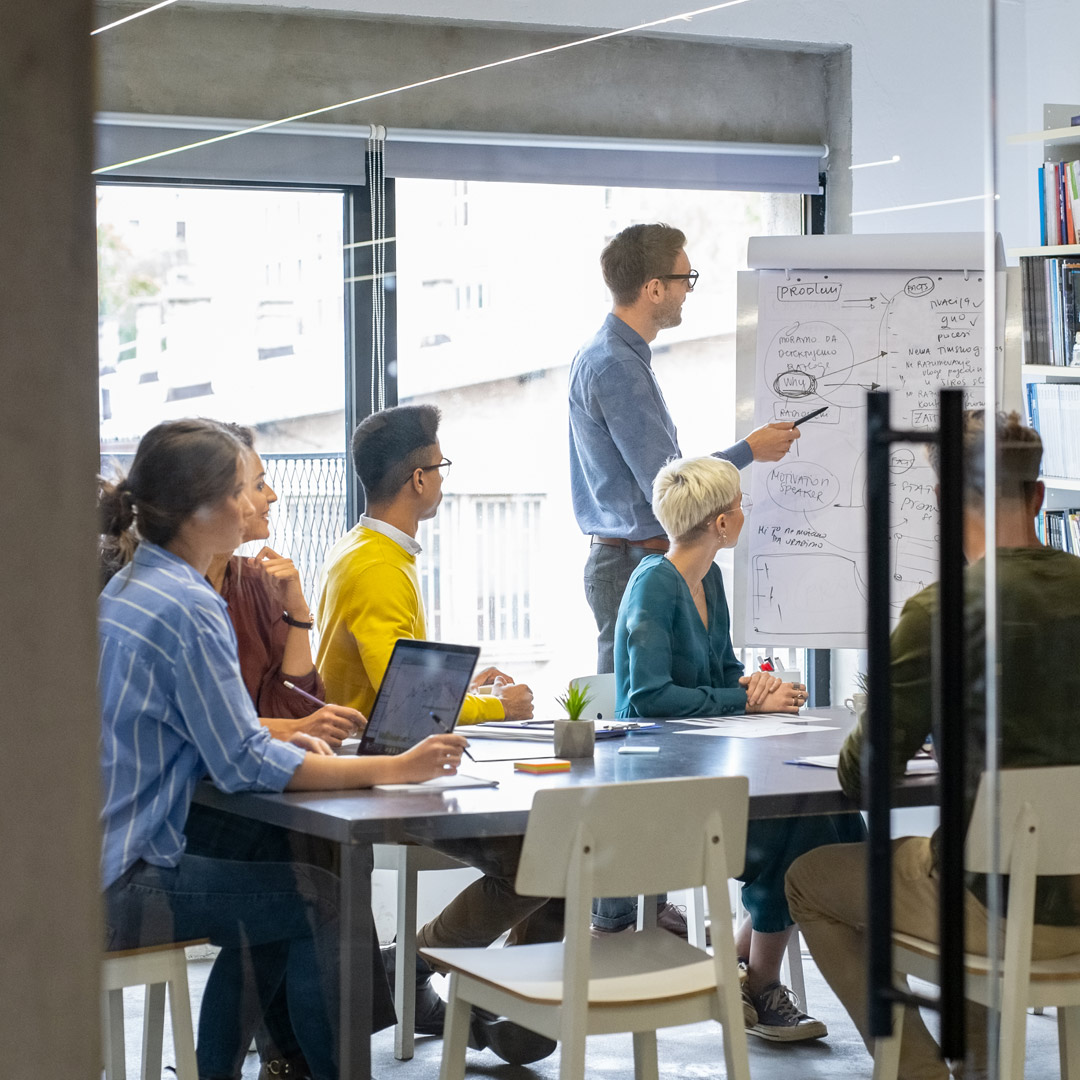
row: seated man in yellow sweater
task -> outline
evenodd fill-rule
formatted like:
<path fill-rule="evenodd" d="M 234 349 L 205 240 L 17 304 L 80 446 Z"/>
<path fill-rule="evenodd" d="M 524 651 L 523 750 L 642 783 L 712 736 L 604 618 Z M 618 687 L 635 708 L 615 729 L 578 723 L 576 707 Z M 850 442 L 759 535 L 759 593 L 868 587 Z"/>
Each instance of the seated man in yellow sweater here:
<path fill-rule="evenodd" d="M 394 407 L 370 416 L 358 425 L 352 440 L 352 459 L 366 496 L 366 516 L 335 545 L 325 562 L 318 611 L 320 641 L 316 662 L 330 701 L 369 712 L 386 670 L 395 643 L 399 638 L 424 639 L 427 632 L 415 559 L 421 550 L 415 539 L 420 522 L 435 516 L 441 499 L 444 461 L 438 439 L 439 410 L 431 405 Z M 470 885 L 416 935 L 418 948 L 487 946 L 511 929 L 514 943 L 558 940 L 562 935 L 561 905 L 517 894 L 513 888 L 521 845 L 518 837 L 439 841 L 439 849 L 481 870 L 486 876 Z M 469 1045 L 489 1048 L 509 1063 L 523 1064 L 549 1055 L 556 1045 L 552 1041 L 495 1016 L 474 1010 Z M 526 719 L 532 716 L 532 691 L 490 668 L 478 677 L 494 681 L 492 695 L 467 695 L 460 718 L 466 724 L 492 719 Z M 429 981 L 433 970 L 417 958 L 416 1032 L 441 1035 L 445 1007 Z M 392 978 L 392 955 L 386 956 Z"/>
<path fill-rule="evenodd" d="M 451 463 L 443 458 L 437 435 L 440 412 L 433 406 L 404 406 L 377 413 L 358 425 L 352 440 L 353 461 L 366 494 L 367 513 L 331 550 L 324 565 L 322 591 L 318 606 L 320 635 L 317 665 L 325 682 L 329 700 L 369 713 L 398 638 L 425 639 L 427 635 L 416 560 L 421 549 L 415 538 L 421 521 L 434 517 L 442 498 L 443 470 Z M 490 668 L 479 674 L 476 683 L 494 683 L 490 696 L 467 694 L 459 718 L 463 724 L 499 719 L 522 720 L 533 716 L 531 689 Z"/>

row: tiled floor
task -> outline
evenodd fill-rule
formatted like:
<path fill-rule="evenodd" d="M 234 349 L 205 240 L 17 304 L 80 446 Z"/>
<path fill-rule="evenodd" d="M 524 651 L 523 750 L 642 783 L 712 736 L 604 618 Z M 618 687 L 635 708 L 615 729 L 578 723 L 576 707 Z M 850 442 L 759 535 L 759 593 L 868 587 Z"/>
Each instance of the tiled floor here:
<path fill-rule="evenodd" d="M 750 1067 L 753 1080 L 860 1080 L 871 1076 L 871 1061 L 852 1024 L 807 957 L 804 961 L 810 1012 L 827 1023 L 830 1035 L 823 1041 L 783 1046 L 750 1038 Z M 702 1024 L 660 1032 L 658 1039 L 661 1077 L 665 1080 L 716 1080 L 724 1076 L 721 1036 L 717 1025 Z M 393 1058 L 393 1032 L 385 1031 L 373 1039 L 373 1080 L 433 1080 L 437 1077 L 442 1044 L 440 1039 L 418 1038 L 414 1060 L 400 1063 Z M 633 1074 L 630 1035 L 597 1036 L 589 1041 L 586 1070 L 589 1080 L 624 1080 Z M 1053 1009 L 1044 1016 L 1029 1016 L 1026 1076 L 1042 1079 L 1058 1076 L 1056 1022 Z M 468 1053 L 467 1077 L 500 1080 L 555 1080 L 558 1075 L 558 1054 L 528 1067 L 507 1066 L 489 1051 Z M 138 1076 L 141 1021 L 141 991 L 126 991 L 128 1076 Z M 193 1012 L 196 1016 L 210 962 L 203 960 L 189 963 Z M 163 1080 L 175 1080 L 175 1074 L 167 1068 L 171 1062 L 171 1035 L 166 1024 Z M 250 1053 L 244 1065 L 243 1080 L 256 1080 L 260 1069 L 256 1055 Z"/>

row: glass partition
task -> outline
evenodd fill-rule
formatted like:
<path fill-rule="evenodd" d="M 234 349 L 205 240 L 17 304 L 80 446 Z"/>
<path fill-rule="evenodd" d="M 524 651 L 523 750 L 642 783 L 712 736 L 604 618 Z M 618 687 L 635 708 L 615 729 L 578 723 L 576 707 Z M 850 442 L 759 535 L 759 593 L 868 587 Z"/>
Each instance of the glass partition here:
<path fill-rule="evenodd" d="M 554 693 L 596 668 L 595 628 L 581 579 L 590 541 L 571 510 L 567 427 L 569 362 L 612 307 L 597 266 L 602 245 L 630 223 L 666 221 L 687 232 L 686 257 L 701 276 L 680 325 L 661 329 L 651 344 L 652 367 L 686 454 L 721 450 L 760 425 L 831 405 L 833 414 L 806 421 L 785 464 L 760 460 L 740 471 L 745 503 L 706 508 L 743 515 L 739 545 L 718 549 L 734 658 L 755 675 L 770 654 L 808 679 L 807 649 L 829 650 L 831 707 L 813 711 L 747 719 L 745 728 L 670 725 L 655 759 L 594 758 L 595 777 L 668 776 L 675 766 L 750 775 L 752 845 L 771 854 L 773 921 L 754 900 L 734 943 L 750 969 L 751 1071 L 788 1029 L 843 1049 L 852 1076 L 869 1073 L 863 916 L 889 907 L 886 891 L 866 901 L 866 848 L 825 843 L 861 839 L 868 750 L 844 736 L 868 723 L 866 692 L 891 690 L 886 810 L 878 844 L 918 878 L 921 891 L 893 890 L 893 929 L 935 938 L 940 855 L 934 755 L 964 716 L 960 835 L 966 831 L 981 773 L 989 856 L 959 894 L 970 945 L 987 946 L 992 971 L 1003 964 L 1001 871 L 1017 814 L 1003 769 L 1073 764 L 1070 667 L 1080 482 L 1072 438 L 1080 277 L 1075 214 L 1080 93 L 1061 6 L 1001 3 L 885 5 L 777 0 L 663 8 L 621 3 L 392 4 L 351 0 L 328 10 L 257 4 L 164 7 L 101 33 L 99 241 L 101 453 L 125 461 L 156 421 L 198 414 L 252 425 L 278 504 L 270 541 L 299 564 L 309 599 L 330 546 L 346 531 L 347 417 L 362 418 L 385 361 L 387 403 L 438 404 L 442 451 L 453 460 L 438 513 L 418 524 L 417 586 L 430 638 L 481 645 L 483 659 L 533 686 L 537 717 L 555 717 Z M 515 140 L 563 151 L 589 139 L 614 154 L 692 144 L 822 147 L 820 187 L 802 193 L 653 187 L 641 164 L 595 185 L 530 183 Z M 938 433 L 940 388 L 959 389 L 963 407 L 1019 413 L 1004 442 L 968 437 L 957 512 L 964 548 L 962 641 L 936 637 L 939 469 L 926 456 Z M 877 497 L 890 529 L 885 551 L 890 639 L 875 679 L 866 654 L 867 510 Z M 465 141 L 480 134 L 485 154 L 454 153 L 455 171 L 434 179 L 380 178 L 382 135 L 423 159 L 425 139 Z M 942 1075 L 935 987 L 930 978 L 910 984 L 926 1001 L 924 1029 L 909 1015 L 899 1074 Z M 1036 892 L 1036 955 L 1071 952 L 1076 922 L 1067 884 Z M 1020 1074 L 998 1051 L 999 1022 L 968 1008 L 967 1065 L 997 1079 Z M 749 239 L 817 233 L 857 242 L 847 247 L 790 246 L 794 261 L 748 263 Z M 886 477 L 868 478 L 867 393 L 891 395 L 878 435 L 894 437 Z M 1026 1024 L 1029 1075 L 1051 1070 L 1054 1025 L 1040 1016 Z M 836 1076 L 836 1057 L 786 1045 L 801 1076 Z M 1045 447 L 1037 482 L 1015 461 L 1033 426 Z M 963 707 L 942 715 L 934 687 L 948 673 L 959 675 Z M 690 1042 L 660 1052 L 686 1055 L 685 1071 L 714 1065 L 717 1049 Z M 847 362 L 820 360 L 832 327 L 852 325 Z M 879 962 L 877 1020 L 891 1008 L 892 955 Z M 771 353 L 756 331 L 767 315 L 788 340 Z M 380 936 L 393 936 L 393 913 L 376 890 Z M 783 588 L 768 559 L 797 554 Z M 343 251 L 385 255 L 343 272 Z M 841 941 L 827 931 L 847 917 L 861 928 Z M 801 1001 L 773 994 L 771 983 L 800 987 Z M 99 26 L 130 13 L 101 3 Z M 753 625 L 773 601 L 788 617 Z M 430 839 L 442 820 L 434 813 L 415 828 Z M 414 1048 L 433 1070 L 440 1044 Z M 828 1029 L 784 1022 L 794 1009 Z M 374 1057 L 394 1053 L 385 1034 L 372 1042 Z M 446 802 L 465 820 L 473 795 Z M 354 1031 L 346 1060 L 366 1062 Z"/>

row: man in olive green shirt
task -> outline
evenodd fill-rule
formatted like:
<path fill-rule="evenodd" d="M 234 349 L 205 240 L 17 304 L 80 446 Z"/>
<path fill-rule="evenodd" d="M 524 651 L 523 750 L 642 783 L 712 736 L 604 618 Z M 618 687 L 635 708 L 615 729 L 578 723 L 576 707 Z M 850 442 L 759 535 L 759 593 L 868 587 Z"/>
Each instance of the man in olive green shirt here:
<path fill-rule="evenodd" d="M 1001 767 L 1080 764 L 1080 558 L 1041 545 L 1034 525 L 1045 491 L 1038 477 L 1042 449 L 1038 434 L 1013 415 L 997 418 L 997 590 L 999 612 Z M 818 848 L 793 863 L 786 880 L 789 905 L 819 967 L 867 1041 L 865 848 L 862 844 Z M 969 564 L 965 572 L 965 633 L 966 707 L 969 739 L 965 793 L 968 816 L 985 760 L 985 530 L 983 470 L 983 413 L 966 413 L 964 547 Z M 929 733 L 931 708 L 931 669 L 937 588 L 934 584 L 907 601 L 891 640 L 891 675 L 894 717 L 892 772 L 898 779 Z M 938 898 L 936 838 L 908 837 L 893 841 L 894 929 L 934 939 Z M 1080 952 L 1080 916 L 1073 899 L 1077 881 L 1047 877 L 1038 883 L 1033 957 L 1040 959 Z M 904 1080 L 947 1080 L 949 1071 L 916 1009 L 905 1009 L 899 1076 Z M 965 946 L 972 951 L 986 951 L 985 879 L 971 877 L 965 897 Z M 843 745 L 838 771 L 843 790 L 856 800 L 861 793 L 862 726 L 857 724 Z M 967 1003 L 968 1041 L 976 1070 L 985 1065 L 986 1009 Z"/>

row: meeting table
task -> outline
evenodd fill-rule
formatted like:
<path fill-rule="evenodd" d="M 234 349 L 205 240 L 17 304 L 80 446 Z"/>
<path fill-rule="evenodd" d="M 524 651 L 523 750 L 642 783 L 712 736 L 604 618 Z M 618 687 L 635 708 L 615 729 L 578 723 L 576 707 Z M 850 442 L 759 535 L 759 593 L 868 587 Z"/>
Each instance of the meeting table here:
<path fill-rule="evenodd" d="M 545 788 L 681 777 L 743 775 L 749 778 L 749 817 L 760 818 L 857 811 L 858 807 L 841 792 L 835 769 L 793 763 L 799 758 L 835 755 L 855 718 L 848 708 L 803 709 L 792 733 L 756 738 L 727 737 L 675 721 L 618 738 L 597 740 L 593 757 L 574 760 L 569 771 L 541 774 L 514 771 L 514 762 L 552 755 L 551 743 L 473 738 L 468 748 L 477 762 L 463 760 L 461 773 L 498 781 L 498 786 L 399 791 L 374 789 L 326 792 L 224 794 L 205 781 L 196 788 L 196 802 L 335 843 L 340 853 L 341 1016 L 340 1077 L 355 1080 L 370 1078 L 371 883 L 371 844 L 524 834 L 535 791 Z M 936 800 L 936 776 L 909 777 L 896 791 L 894 806 L 928 805 Z M 659 752 L 619 753 L 621 747 L 659 747 Z"/>

